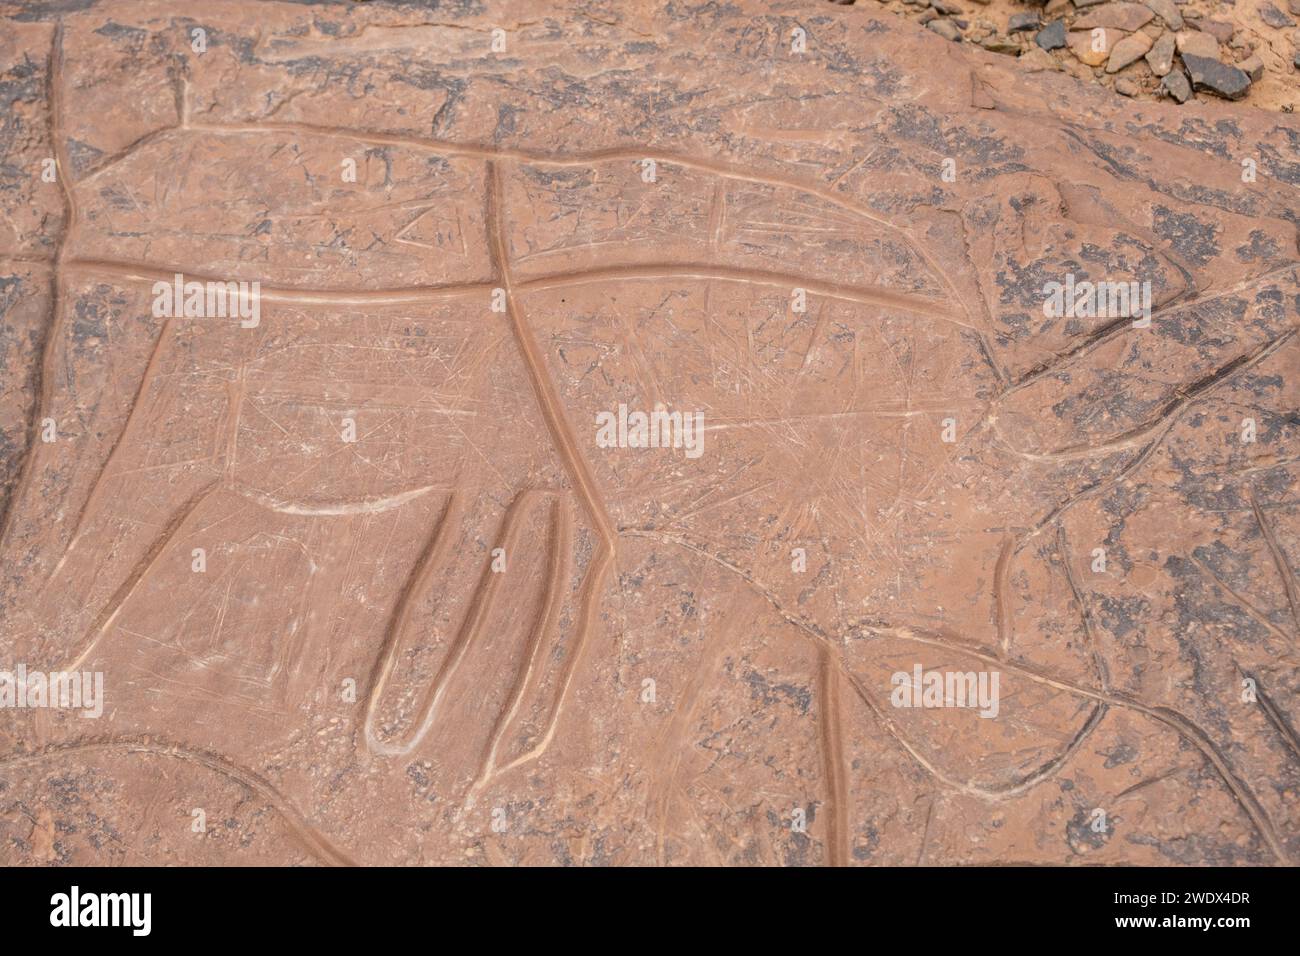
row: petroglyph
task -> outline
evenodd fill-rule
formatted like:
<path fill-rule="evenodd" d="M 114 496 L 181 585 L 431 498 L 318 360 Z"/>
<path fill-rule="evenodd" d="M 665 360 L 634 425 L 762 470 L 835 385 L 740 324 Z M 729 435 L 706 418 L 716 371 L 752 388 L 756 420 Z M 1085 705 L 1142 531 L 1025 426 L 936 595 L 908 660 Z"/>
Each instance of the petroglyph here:
<path fill-rule="evenodd" d="M 701 12 L 710 29 L 648 11 L 661 42 L 562 5 L 535 19 L 518 9 L 510 62 L 490 58 L 491 14 L 463 11 L 411 26 L 394 9 L 231 3 L 211 12 L 210 47 L 196 55 L 175 12 L 155 0 L 103 0 L 80 11 L 0 20 L 0 42 L 37 66 L 14 95 L 21 134 L 1 140 L 0 339 L 1 401 L 26 425 L 0 433 L 0 667 L 103 673 L 109 736 L 53 709 L 0 713 L 0 817 L 50 800 L 47 767 L 131 777 L 160 757 L 194 770 L 166 783 L 178 806 L 248 798 L 274 811 L 279 828 L 249 826 L 241 851 L 197 839 L 123 800 L 95 811 L 135 829 L 165 862 L 463 863 L 731 864 L 1102 863 L 1269 864 L 1300 860 L 1295 682 L 1300 615 L 1297 473 L 1300 252 L 1294 136 L 1265 117 L 1180 129 L 1199 107 L 1142 114 L 1051 76 L 981 77 L 981 106 L 914 68 L 945 41 L 854 10 L 825 27 L 797 61 L 783 55 L 781 3 Z M 156 284 L 257 288 L 257 322 L 154 308 Z M 1044 307 L 1044 289 L 1079 282 L 1141 287 L 1150 318 Z M 970 677 L 980 704 L 891 705 L 892 674 Z M 695 442 L 602 440 L 596 423 L 629 421 L 629 408 L 653 421 L 688 415 Z M 1075 815 L 1123 798 L 1126 811 L 1108 838 L 1082 848 L 1067 833 Z M 896 62 L 863 53 L 865 31 L 886 32 L 915 56 Z M 1261 157 L 1256 183 L 1241 182 L 1235 158 L 1244 141 Z M 0 861 L 34 862 L 33 846 L 5 836 Z M 492 829 L 491 809 L 509 805 L 523 822 L 508 834 Z M 68 841 L 67 861 L 102 863 L 90 842 Z M 108 94 L 129 72 L 132 103 Z"/>

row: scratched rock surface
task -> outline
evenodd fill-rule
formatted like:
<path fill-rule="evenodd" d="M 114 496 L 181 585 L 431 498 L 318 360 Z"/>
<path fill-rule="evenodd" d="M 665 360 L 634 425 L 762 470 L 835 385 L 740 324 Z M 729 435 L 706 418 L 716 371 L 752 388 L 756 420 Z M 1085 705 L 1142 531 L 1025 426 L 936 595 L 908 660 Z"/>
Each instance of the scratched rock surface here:
<path fill-rule="evenodd" d="M 200 4 L 0 2 L 0 409 L 0 667 L 103 676 L 102 715 L 49 705 L 0 709 L 0 861 L 11 864 L 1273 864 L 1300 861 L 1300 511 L 1300 245 L 1300 134 L 1288 116 L 1118 101 L 1063 76 L 1026 75 L 902 21 L 802 3 L 702 4 Z M 1043 288 L 1066 279 L 1149 283 L 1151 319 L 1047 316 Z M 261 283 L 256 321 L 160 311 L 155 286 L 187 281 Z M 916 670 L 998 679 L 991 707 L 895 706 Z M 596 427 L 621 411 L 679 413 L 678 447 L 625 447 Z"/>

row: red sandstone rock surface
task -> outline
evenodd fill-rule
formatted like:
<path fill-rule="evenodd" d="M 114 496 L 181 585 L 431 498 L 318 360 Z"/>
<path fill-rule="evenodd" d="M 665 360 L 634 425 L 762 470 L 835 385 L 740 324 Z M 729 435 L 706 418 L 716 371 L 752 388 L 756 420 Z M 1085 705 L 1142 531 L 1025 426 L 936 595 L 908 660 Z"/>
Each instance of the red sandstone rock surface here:
<path fill-rule="evenodd" d="M 1033 74 L 895 19 L 804 4 L 514 4 L 428 13 L 415 5 L 106 2 L 1 6 L 0 224 L 0 668 L 102 675 L 102 716 L 46 705 L 0 709 L 0 862 L 32 863 L 945 864 L 1269 864 L 1300 859 L 1297 473 L 1300 139 L 1290 118 L 1211 104 L 1126 103 L 1060 75 Z M 1150 325 L 1123 313 L 1046 314 L 1047 288 L 1068 281 L 1149 284 Z M 259 283 L 256 314 L 217 317 L 159 303 L 179 273 L 185 282 Z M 900 694 L 918 672 L 973 675 L 986 707 Z M 636 447 L 636 413 L 678 414 L 655 447 Z"/>

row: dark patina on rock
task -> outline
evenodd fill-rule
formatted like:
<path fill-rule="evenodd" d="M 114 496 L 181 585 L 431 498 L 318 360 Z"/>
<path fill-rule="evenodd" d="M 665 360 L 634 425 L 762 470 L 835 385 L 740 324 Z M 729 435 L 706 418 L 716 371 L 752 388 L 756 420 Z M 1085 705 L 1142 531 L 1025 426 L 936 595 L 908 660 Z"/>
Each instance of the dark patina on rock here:
<path fill-rule="evenodd" d="M 1066 45 L 1066 31 L 1064 21 L 1056 19 L 1035 36 L 1035 43 L 1044 50 L 1052 50 L 1062 48 Z"/>
<path fill-rule="evenodd" d="M 1182 59 L 1189 72 L 1193 89 L 1207 91 L 1226 99 L 1237 100 L 1245 96 L 1251 84 L 1250 77 L 1243 71 L 1214 59 L 1184 54 Z"/>

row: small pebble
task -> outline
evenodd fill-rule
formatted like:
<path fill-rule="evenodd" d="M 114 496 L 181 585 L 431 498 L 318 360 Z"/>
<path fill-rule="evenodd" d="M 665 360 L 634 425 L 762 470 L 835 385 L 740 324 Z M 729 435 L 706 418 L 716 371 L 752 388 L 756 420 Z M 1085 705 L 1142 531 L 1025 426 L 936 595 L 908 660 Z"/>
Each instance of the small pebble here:
<path fill-rule="evenodd" d="M 980 45 L 985 49 L 996 53 L 1017 56 L 1021 53 L 1021 48 L 1019 44 L 1010 38 L 1006 38 L 994 36 L 983 40 Z"/>
<path fill-rule="evenodd" d="M 961 34 L 958 28 L 952 21 L 943 19 L 936 19 L 926 24 L 927 28 L 945 39 L 955 42 L 961 42 Z"/>
<path fill-rule="evenodd" d="M 1152 40 L 1143 33 L 1134 33 L 1122 39 L 1112 48 L 1106 68 L 1107 73 L 1116 73 L 1143 57 L 1152 47 Z"/>
<path fill-rule="evenodd" d="M 1258 55 L 1252 55 L 1238 64 L 1237 67 L 1247 74 L 1250 78 L 1252 82 L 1257 82 L 1262 78 L 1264 71 L 1264 63 Z"/>
<path fill-rule="evenodd" d="M 1296 25 L 1294 21 L 1271 3 L 1266 2 L 1261 4 L 1258 10 L 1260 17 L 1268 26 L 1280 29 Z"/>
<path fill-rule="evenodd" d="M 1183 18 L 1178 10 L 1175 0 L 1143 0 L 1144 5 L 1154 13 L 1171 29 L 1176 31 L 1184 28 Z"/>
<path fill-rule="evenodd" d="M 1227 43 L 1231 38 L 1235 30 L 1232 24 L 1207 19 L 1203 19 L 1196 22 L 1198 30 L 1212 34 L 1220 43 Z"/>
<path fill-rule="evenodd" d="M 1146 55 L 1147 64 L 1156 76 L 1162 77 L 1168 74 L 1172 68 L 1175 49 L 1175 40 L 1173 34 L 1165 33 L 1155 43 Z"/>
<path fill-rule="evenodd" d="M 1162 79 L 1161 90 L 1171 97 L 1180 104 L 1185 103 L 1192 95 L 1191 87 L 1186 77 L 1181 70 L 1173 70 Z"/>
<path fill-rule="evenodd" d="M 1152 20 L 1153 14 L 1151 10 L 1140 4 L 1124 2 L 1112 2 L 1099 7 L 1078 18 L 1070 28 L 1074 30 L 1091 30 L 1099 27 L 1116 29 L 1126 32 L 1136 31 Z"/>
<path fill-rule="evenodd" d="M 1044 50 L 1051 50 L 1066 47 L 1066 31 L 1064 21 L 1056 20 L 1035 35 L 1035 43 Z"/>

